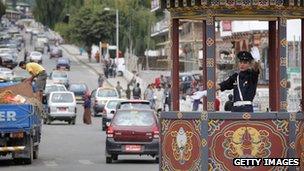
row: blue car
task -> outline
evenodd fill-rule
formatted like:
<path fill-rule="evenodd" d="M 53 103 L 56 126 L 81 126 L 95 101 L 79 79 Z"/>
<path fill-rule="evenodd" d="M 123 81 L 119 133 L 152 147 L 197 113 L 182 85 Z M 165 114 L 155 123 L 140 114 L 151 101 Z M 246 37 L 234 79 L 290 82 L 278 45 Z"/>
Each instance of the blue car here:
<path fill-rule="evenodd" d="M 67 58 L 61 58 L 57 60 L 57 62 L 56 66 L 57 70 L 63 69 L 66 70 L 70 71 L 70 60 Z"/>

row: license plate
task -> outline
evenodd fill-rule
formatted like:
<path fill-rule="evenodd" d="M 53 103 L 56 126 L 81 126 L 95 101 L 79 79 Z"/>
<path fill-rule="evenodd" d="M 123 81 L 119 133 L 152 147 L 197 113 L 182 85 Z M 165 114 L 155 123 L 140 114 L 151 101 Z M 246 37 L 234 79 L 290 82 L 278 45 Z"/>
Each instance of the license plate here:
<path fill-rule="evenodd" d="M 141 150 L 141 146 L 139 145 L 126 145 L 125 148 L 126 151 L 129 152 L 140 152 Z"/>
<path fill-rule="evenodd" d="M 58 110 L 62 112 L 62 111 L 66 111 L 68 109 L 65 107 L 59 107 Z"/>
<path fill-rule="evenodd" d="M 65 69 L 65 67 L 63 66 L 61 66 L 60 69 Z"/>

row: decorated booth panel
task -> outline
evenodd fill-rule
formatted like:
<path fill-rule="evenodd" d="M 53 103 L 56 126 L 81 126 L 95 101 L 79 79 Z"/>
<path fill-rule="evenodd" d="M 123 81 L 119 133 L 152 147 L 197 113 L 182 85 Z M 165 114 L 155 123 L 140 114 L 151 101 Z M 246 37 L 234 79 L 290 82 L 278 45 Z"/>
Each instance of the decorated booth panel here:
<path fill-rule="evenodd" d="M 184 171 L 188 170 L 235 171 L 247 170 L 258 171 L 287 170 L 296 170 L 296 166 L 284 166 L 287 164 L 281 164 L 278 159 L 274 165 L 266 159 L 279 158 L 285 159 L 289 158 L 293 159 L 300 158 L 303 166 L 304 156 L 303 150 L 304 148 L 304 126 L 302 114 L 290 113 L 256 113 L 252 114 L 248 113 L 196 113 L 166 112 L 161 115 L 160 123 L 161 125 L 160 170 L 173 171 L 179 170 Z M 235 159 L 245 159 L 261 159 L 260 163 L 235 166 Z"/>

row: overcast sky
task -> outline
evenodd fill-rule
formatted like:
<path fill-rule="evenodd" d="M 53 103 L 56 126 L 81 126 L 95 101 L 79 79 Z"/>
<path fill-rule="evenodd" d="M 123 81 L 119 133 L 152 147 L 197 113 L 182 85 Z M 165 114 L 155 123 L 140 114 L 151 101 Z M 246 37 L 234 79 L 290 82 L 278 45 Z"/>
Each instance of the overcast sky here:
<path fill-rule="evenodd" d="M 268 22 L 266 21 L 233 21 L 232 24 L 232 31 L 235 32 L 241 32 L 253 30 L 268 30 Z M 301 39 L 301 29 L 300 24 L 301 24 L 299 19 L 295 19 L 297 20 L 288 20 L 287 23 L 287 40 L 290 41 L 297 40 Z M 228 35 L 230 34 L 226 32 L 222 32 L 222 35 Z"/>

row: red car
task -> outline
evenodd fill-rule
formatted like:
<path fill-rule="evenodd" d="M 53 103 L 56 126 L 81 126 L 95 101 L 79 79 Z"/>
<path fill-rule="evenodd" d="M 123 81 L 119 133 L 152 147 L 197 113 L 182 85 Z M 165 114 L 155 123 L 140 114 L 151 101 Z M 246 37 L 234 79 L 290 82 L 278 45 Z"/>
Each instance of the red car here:
<path fill-rule="evenodd" d="M 119 110 L 115 115 L 110 125 L 107 130 L 106 147 L 106 163 L 110 163 L 114 160 L 118 160 L 118 155 L 149 155 L 155 157 L 155 161 L 158 162 L 159 158 L 159 130 L 157 117 L 153 110 Z"/>

